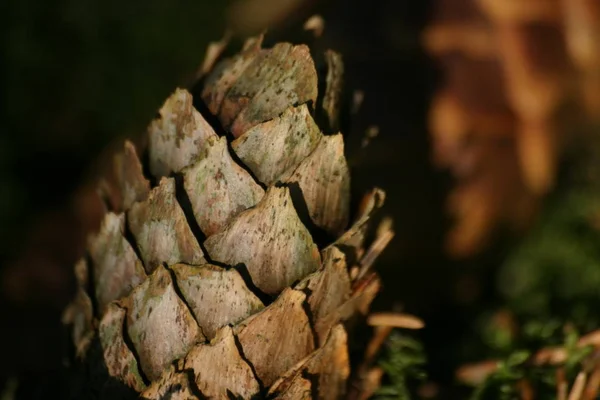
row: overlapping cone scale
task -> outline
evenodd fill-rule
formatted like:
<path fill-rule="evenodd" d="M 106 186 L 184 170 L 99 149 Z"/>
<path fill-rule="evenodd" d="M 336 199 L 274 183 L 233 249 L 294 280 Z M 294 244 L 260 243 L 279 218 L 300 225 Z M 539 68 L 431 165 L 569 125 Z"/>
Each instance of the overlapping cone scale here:
<path fill-rule="evenodd" d="M 77 264 L 78 295 L 65 313 L 79 358 L 85 362 L 90 341 L 96 336 L 101 347 L 103 367 L 110 378 L 148 399 L 232 398 L 329 399 L 342 397 L 349 374 L 347 335 L 342 321 L 368 306 L 378 287 L 377 279 L 360 291 L 348 270 L 360 267 L 367 225 L 373 212 L 382 205 L 383 193 L 376 188 L 350 227 L 350 181 L 342 134 L 324 134 L 313 118 L 318 76 L 307 46 L 281 43 L 270 49 L 261 48 L 261 39 L 251 39 L 238 56 L 220 62 L 206 78 L 202 92 L 195 98 L 186 90 L 178 87 L 160 108 L 158 117 L 149 124 L 145 149 L 127 142 L 116 156 L 102 188 L 108 209 L 99 232 L 90 236 L 87 256 Z M 326 81 L 327 102 L 333 119 L 339 94 L 341 59 L 338 54 Z M 198 110 L 202 100 L 221 126 L 212 126 Z"/>

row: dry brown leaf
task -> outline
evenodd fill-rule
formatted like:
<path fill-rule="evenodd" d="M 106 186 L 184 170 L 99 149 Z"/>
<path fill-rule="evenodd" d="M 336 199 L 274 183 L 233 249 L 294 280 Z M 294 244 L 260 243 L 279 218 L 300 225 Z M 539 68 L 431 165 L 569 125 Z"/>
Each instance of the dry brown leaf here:
<path fill-rule="evenodd" d="M 212 339 L 219 328 L 229 324 L 234 324 L 259 311 L 264 307 L 263 303 L 249 290 L 238 272 L 233 269 L 227 270 L 210 264 L 206 264 L 199 267 L 182 264 L 178 264 L 171 267 L 175 274 L 177 285 L 206 337 Z"/>
<path fill-rule="evenodd" d="M 184 214 L 176 199 L 175 192 L 175 182 L 173 178 L 162 178 L 159 185 L 152 190 L 147 200 L 143 202 L 134 204 L 127 216 L 130 229 L 134 236 L 147 272 L 151 273 L 158 265 L 165 263 L 169 265 L 181 262 L 196 265 L 200 265 L 206 263 L 201 249 L 188 224 Z"/>
<path fill-rule="evenodd" d="M 258 205 L 240 214 L 222 231 L 208 238 L 204 244 L 212 260 L 234 266 L 245 264 L 253 283 L 265 293 L 274 295 L 298 280 L 320 267 L 320 257 L 317 247 L 314 243 L 309 232 L 298 217 L 287 188 L 271 187 Z"/>
<path fill-rule="evenodd" d="M 200 160 L 184 170 L 184 186 L 190 200 L 195 219 L 204 234 L 210 236 L 222 229 L 234 217 L 243 211 L 255 205 L 264 196 L 264 191 L 245 170 L 236 163 L 230 156 L 225 137 L 211 137 L 205 143 L 205 147 L 200 154 Z"/>

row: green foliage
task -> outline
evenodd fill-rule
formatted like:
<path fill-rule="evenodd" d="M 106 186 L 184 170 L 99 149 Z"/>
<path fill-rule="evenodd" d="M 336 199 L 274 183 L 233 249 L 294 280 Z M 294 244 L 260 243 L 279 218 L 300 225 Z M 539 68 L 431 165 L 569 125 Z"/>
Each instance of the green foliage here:
<path fill-rule="evenodd" d="M 504 326 L 494 322 L 493 315 L 487 315 L 479 320 L 479 332 L 483 342 L 489 352 L 486 356 L 494 358 L 501 358 L 508 357 L 518 349 L 524 348 L 533 350 L 548 346 L 555 346 L 563 344 L 563 324 L 560 320 L 551 318 L 547 319 L 539 319 L 533 318 L 520 321 L 515 321 L 518 326 L 517 331 L 513 331 L 514 327 Z"/>
<path fill-rule="evenodd" d="M 411 398 L 410 393 L 410 387 L 412 383 L 425 380 L 425 375 L 423 368 L 426 362 L 425 354 L 421 343 L 417 340 L 409 336 L 395 331 L 390 336 L 386 342 L 386 346 L 383 357 L 379 361 L 378 365 L 383 369 L 387 383 L 382 386 L 375 394 L 375 399 L 390 399 L 407 400 Z"/>
<path fill-rule="evenodd" d="M 585 152 L 578 148 L 570 166 L 562 177 L 557 190 L 546 200 L 543 211 L 536 225 L 509 256 L 499 271 L 497 285 L 502 306 L 512 317 L 512 324 L 495 324 L 492 315 L 484 316 L 479 322 L 478 331 L 483 342 L 487 347 L 486 353 L 481 355 L 481 359 L 500 359 L 497 371 L 492 374 L 473 393 L 473 400 L 519 398 L 519 382 L 526 381 L 534 391 L 536 399 L 556 399 L 556 367 L 534 365 L 527 355 L 534 354 L 541 349 L 553 346 L 563 346 L 569 355 L 562 367 L 567 381 L 570 386 L 592 349 L 588 347 L 578 347 L 579 332 L 586 333 L 599 328 L 600 289 L 600 169 L 600 148 L 593 138 L 586 146 Z"/>
<path fill-rule="evenodd" d="M 498 369 L 488 376 L 484 382 L 476 388 L 472 395 L 470 400 L 480 400 L 495 399 L 508 400 L 521 398 L 519 391 L 519 382 L 527 382 L 534 391 L 537 399 L 555 399 L 557 390 L 556 367 L 544 365 L 535 365 L 530 361 L 533 353 L 540 350 L 543 346 L 538 347 L 531 347 L 527 350 L 514 349 L 502 360 L 498 362 Z M 567 358 L 563 366 L 566 380 L 572 384 L 577 374 L 581 369 L 584 361 L 591 353 L 591 347 L 577 347 L 579 336 L 575 330 L 570 328 L 562 336 L 562 345 L 567 353 Z M 533 324 L 542 329 L 536 331 L 536 341 L 540 344 L 542 339 L 552 342 L 557 338 L 558 332 L 552 324 L 544 326 L 537 322 Z M 543 333 L 544 337 L 537 336 L 538 333 Z M 551 332 L 551 336 L 544 336 Z"/>
<path fill-rule="evenodd" d="M 562 325 L 570 323 L 583 332 L 597 329 L 600 323 L 600 315 L 596 312 L 600 306 L 600 211 L 600 144 L 597 138 L 588 135 L 569 157 L 570 161 L 562 174 L 557 189 L 547 200 L 536 225 L 510 256 L 501 269 L 497 280 L 499 291 L 507 307 L 522 321 L 537 320 Z M 595 128 L 587 127 L 591 132 Z"/>
<path fill-rule="evenodd" d="M 543 320 L 558 320 L 564 323 L 571 322 L 581 329 L 586 331 L 597 328 L 600 320 L 597 310 L 600 305 L 600 232 L 593 224 L 600 207 L 600 195 L 589 189 L 581 188 L 565 194 L 551 204 L 539 224 L 512 255 L 501 271 L 499 278 L 500 290 L 508 302 L 508 307 L 522 318 L 528 317 Z"/>
<path fill-rule="evenodd" d="M 473 400 L 481 400 L 491 398 L 503 400 L 510 400 L 518 398 L 517 383 L 526 376 L 527 370 L 524 365 L 530 356 L 530 352 L 525 350 L 520 350 L 513 353 L 504 360 L 498 362 L 498 369 L 488 377 L 483 384 L 478 387 L 474 392 L 471 398 Z"/>

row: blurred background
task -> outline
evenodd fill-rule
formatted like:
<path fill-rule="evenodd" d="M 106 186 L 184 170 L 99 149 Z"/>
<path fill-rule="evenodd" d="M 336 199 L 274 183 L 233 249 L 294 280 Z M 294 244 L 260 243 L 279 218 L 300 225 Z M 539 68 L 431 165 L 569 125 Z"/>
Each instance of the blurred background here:
<path fill-rule="evenodd" d="M 332 48 L 343 54 L 348 101 L 361 97 L 360 109 L 346 118 L 348 158 L 353 172 L 353 196 L 357 197 L 375 185 L 387 190 L 386 213 L 394 218 L 396 236 L 377 264 L 385 285 L 374 306 L 380 310 L 401 309 L 423 318 L 427 327 L 417 335 L 426 349 L 428 380 L 435 385 L 435 398 L 460 398 L 470 391 L 456 382 L 455 370 L 465 363 L 509 354 L 515 347 L 534 343 L 528 323 L 554 327 L 548 341 L 568 323 L 585 333 L 599 327 L 595 310 L 600 304 L 600 224 L 596 132 L 600 110 L 600 3 L 594 0 L 374 0 L 367 2 L 355 0 L 251 0 L 235 2 L 133 1 L 7 0 L 0 5 L 1 52 L 0 221 L 0 377 L 3 383 L 16 376 L 29 384 L 20 397 L 28 399 L 64 384 L 58 377 L 64 351 L 60 315 L 74 292 L 73 262 L 82 254 L 86 232 L 96 228 L 100 217 L 89 183 L 102 165 L 102 156 L 118 138 L 140 135 L 172 88 L 194 81 L 209 43 L 221 39 L 228 25 L 247 35 L 268 27 L 271 40 L 311 41 L 318 49 Z M 322 34 L 304 31 L 303 23 L 314 14 L 323 17 Z"/>

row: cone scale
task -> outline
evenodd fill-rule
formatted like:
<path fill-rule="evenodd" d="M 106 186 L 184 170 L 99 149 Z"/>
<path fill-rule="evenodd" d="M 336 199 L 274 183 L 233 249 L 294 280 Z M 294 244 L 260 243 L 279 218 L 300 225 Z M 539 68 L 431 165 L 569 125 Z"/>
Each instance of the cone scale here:
<path fill-rule="evenodd" d="M 219 62 L 206 78 L 200 97 L 221 126 L 213 127 L 195 107 L 191 93 L 178 87 L 160 108 L 158 118 L 149 124 L 146 148 L 137 148 L 128 141 L 114 160 L 114 170 L 101 186 L 109 205 L 100 231 L 89 238 L 88 255 L 77 264 L 78 294 L 64 315 L 71 330 L 78 368 L 85 370 L 87 393 L 95 398 L 116 398 L 111 388 L 120 387 L 131 396 L 147 399 L 254 398 L 291 399 L 343 399 L 349 379 L 348 334 L 343 322 L 355 315 L 365 313 L 380 284 L 371 271 L 349 274 L 361 269 L 361 256 L 367 252 L 365 239 L 372 215 L 381 207 L 384 195 L 378 188 L 367 194 L 355 220 L 350 222 L 350 179 L 342 134 L 324 134 L 313 119 L 318 96 L 316 68 L 307 46 L 284 43 L 262 49 L 260 39 L 251 39 L 239 54 Z M 339 79 L 327 80 L 325 111 L 333 119 L 339 99 Z M 314 242 L 315 229 L 329 237 L 326 244 Z"/>

